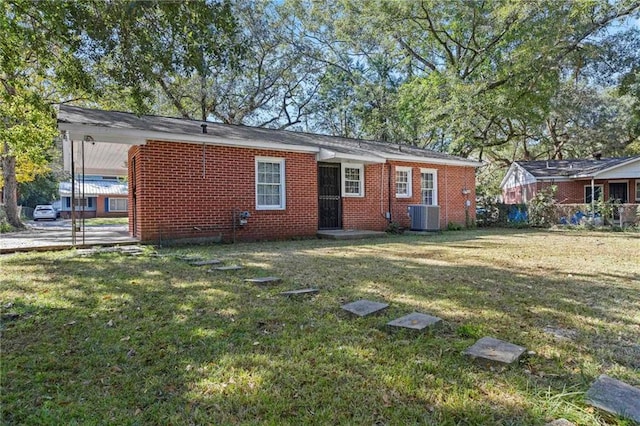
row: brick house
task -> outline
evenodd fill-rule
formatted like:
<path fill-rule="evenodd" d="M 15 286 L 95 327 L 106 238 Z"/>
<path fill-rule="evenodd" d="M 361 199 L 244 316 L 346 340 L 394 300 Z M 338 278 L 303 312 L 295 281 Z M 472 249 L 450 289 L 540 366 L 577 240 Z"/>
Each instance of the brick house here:
<path fill-rule="evenodd" d="M 144 241 L 191 238 L 211 238 L 247 240 L 274 239 L 315 236 L 321 229 L 348 229 L 385 230 L 392 221 L 409 228 L 408 205 L 420 204 L 439 206 L 440 228 L 451 222 L 462 224 L 475 218 L 475 169 L 480 163 L 433 151 L 402 145 L 294 132 L 153 116 L 136 116 L 132 114 L 61 106 L 58 117 L 58 126 L 65 134 L 65 144 L 89 138 L 93 143 L 124 144 L 129 146 L 126 160 L 129 186 L 128 202 L 130 234 Z"/>
<path fill-rule="evenodd" d="M 71 218 L 71 212 L 72 198 L 76 206 L 76 217 L 83 217 L 87 218 L 100 217 L 126 217 L 128 213 L 128 185 L 126 179 L 116 176 L 100 176 L 90 175 L 80 179 L 76 179 L 74 186 L 71 181 L 60 182 L 59 188 L 61 217 L 66 218 Z M 72 197 L 72 191 L 75 191 L 75 197 Z"/>
<path fill-rule="evenodd" d="M 602 193 L 604 200 L 618 200 L 624 205 L 636 207 L 640 202 L 640 155 L 631 157 L 607 158 L 596 157 L 592 159 L 535 161 L 524 162 L 520 161 L 512 163 L 500 185 L 504 202 L 508 204 L 527 203 L 540 189 L 554 185 L 557 186 L 556 199 L 560 204 L 589 205 L 599 198 Z M 630 215 L 636 209 L 627 209 Z"/>

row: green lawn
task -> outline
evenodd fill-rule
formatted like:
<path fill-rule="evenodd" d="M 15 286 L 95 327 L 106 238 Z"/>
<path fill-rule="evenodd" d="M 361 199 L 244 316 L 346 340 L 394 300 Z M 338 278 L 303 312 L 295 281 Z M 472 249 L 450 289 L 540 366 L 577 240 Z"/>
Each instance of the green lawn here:
<path fill-rule="evenodd" d="M 228 245 L 195 246 L 158 250 L 167 255 L 194 255 L 246 266 L 244 270 L 210 273 L 207 267 L 193 267 L 173 256 L 152 258 L 150 246 L 142 257 L 109 252 L 82 258 L 73 251 L 0 256 L 0 301 L 2 309 L 0 424 L 379 424 L 541 424 L 562 417 L 581 425 L 629 424 L 591 408 L 582 399 L 592 380 L 603 373 L 640 387 L 640 235 L 620 233 L 478 230 L 427 236 L 397 236 L 374 240 L 340 242 L 319 240 Z M 523 345 L 534 352 L 521 363 L 501 371 L 476 365 L 460 353 L 485 334 Z M 432 334 L 389 330 L 384 323 L 416 310 L 444 318 L 446 325 Z M 362 298 L 391 303 L 386 312 L 357 319 L 340 310 L 342 304 Z M 321 289 L 317 296 L 288 299 L 277 294 L 283 290 L 311 286 Z M 243 282 L 244 277 L 279 275 L 284 282 L 266 287 Z M 548 326 L 575 332 L 573 340 L 559 340 L 543 330 Z"/>
<path fill-rule="evenodd" d="M 128 224 L 128 217 L 115 217 L 111 218 L 107 217 L 102 217 L 100 218 L 91 218 L 85 219 L 86 226 L 114 225 L 124 225 Z M 81 219 L 77 219 L 78 222 L 81 222 Z"/>

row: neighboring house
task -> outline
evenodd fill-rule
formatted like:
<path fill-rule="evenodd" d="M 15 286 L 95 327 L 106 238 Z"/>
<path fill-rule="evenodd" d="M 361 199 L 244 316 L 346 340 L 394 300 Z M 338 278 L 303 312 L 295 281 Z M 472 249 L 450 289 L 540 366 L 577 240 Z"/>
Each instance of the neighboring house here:
<path fill-rule="evenodd" d="M 640 203 L 640 156 L 633 157 L 580 159 L 575 160 L 521 161 L 513 163 L 501 183 L 503 201 L 508 204 L 523 203 L 530 201 L 540 189 L 553 185 L 557 186 L 556 200 L 562 204 L 590 204 L 602 194 L 605 200 L 617 200 L 624 204 Z"/>
<path fill-rule="evenodd" d="M 128 214 L 128 185 L 125 178 L 114 176 L 95 176 L 92 175 L 84 177 L 84 183 L 82 178 L 76 179 L 74 187 L 75 195 L 74 199 L 76 208 L 76 217 L 83 217 L 87 218 L 98 217 L 126 217 Z M 61 182 L 59 187 L 60 201 L 60 209 L 61 217 L 66 218 L 71 218 L 72 194 L 72 181 Z"/>
<path fill-rule="evenodd" d="M 346 229 L 385 230 L 392 221 L 409 228 L 408 205 L 419 204 L 439 206 L 439 226 L 446 227 L 449 222 L 464 224 L 466 219 L 473 220 L 475 215 L 475 169 L 480 163 L 433 151 L 402 145 L 319 135 L 153 116 L 138 116 L 127 113 L 85 109 L 62 105 L 58 117 L 58 127 L 66 133 L 64 146 L 66 151 L 83 140 L 90 140 L 92 144 L 129 145 L 127 162 L 129 188 L 129 233 L 143 241 L 204 237 L 249 240 L 314 236 L 320 229 Z"/>

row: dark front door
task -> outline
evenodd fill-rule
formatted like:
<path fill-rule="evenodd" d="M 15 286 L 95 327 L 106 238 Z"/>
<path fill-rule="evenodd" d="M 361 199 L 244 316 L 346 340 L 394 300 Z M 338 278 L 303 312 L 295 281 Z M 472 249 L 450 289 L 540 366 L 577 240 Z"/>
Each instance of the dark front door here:
<path fill-rule="evenodd" d="M 340 164 L 322 163 L 318 165 L 318 188 L 319 200 L 318 204 L 319 208 L 319 229 L 339 229 L 342 227 L 341 216 L 341 196 L 340 173 Z"/>
<path fill-rule="evenodd" d="M 628 201 L 627 195 L 628 191 L 626 182 L 619 183 L 609 183 L 609 200 L 617 200 L 623 203 L 627 203 Z"/>

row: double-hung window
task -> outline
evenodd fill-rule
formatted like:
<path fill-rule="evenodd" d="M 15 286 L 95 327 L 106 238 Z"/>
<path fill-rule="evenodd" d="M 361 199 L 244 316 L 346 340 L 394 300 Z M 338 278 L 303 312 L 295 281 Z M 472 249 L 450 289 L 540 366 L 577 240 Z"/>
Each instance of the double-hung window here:
<path fill-rule="evenodd" d="M 422 204 L 429 205 L 437 205 L 437 170 L 433 169 L 421 169 L 421 200 Z"/>
<path fill-rule="evenodd" d="M 343 183 L 342 192 L 343 196 L 348 197 L 364 197 L 364 165 L 360 164 L 356 164 L 342 163 L 342 185 Z"/>
<path fill-rule="evenodd" d="M 410 198 L 412 194 L 412 169 L 409 167 L 404 167 L 396 166 L 396 198 Z"/>
<path fill-rule="evenodd" d="M 585 194 L 584 200 L 585 204 L 589 204 L 593 201 L 598 201 L 601 197 L 603 193 L 603 185 L 601 184 L 597 184 L 599 185 L 594 185 L 593 190 L 595 194 L 595 197 L 592 197 L 592 189 L 591 185 L 586 185 L 584 186 L 585 192 L 584 190 Z"/>
<path fill-rule="evenodd" d="M 128 207 L 128 202 L 127 198 L 109 198 L 108 201 L 108 211 L 113 212 L 123 212 L 127 211 Z"/>
<path fill-rule="evenodd" d="M 256 210 L 281 210 L 285 209 L 285 160 L 282 158 L 257 157 L 255 166 L 256 174 Z"/>
<path fill-rule="evenodd" d="M 635 194 L 636 192 L 635 199 L 636 201 L 640 201 L 640 179 L 637 179 L 635 182 Z"/>

